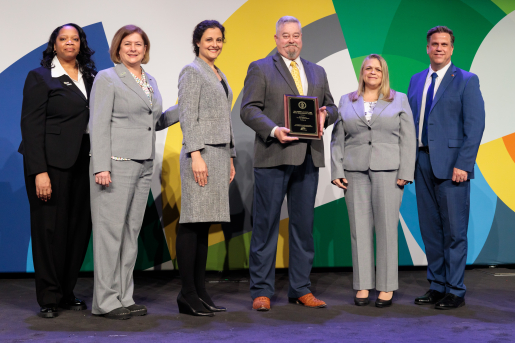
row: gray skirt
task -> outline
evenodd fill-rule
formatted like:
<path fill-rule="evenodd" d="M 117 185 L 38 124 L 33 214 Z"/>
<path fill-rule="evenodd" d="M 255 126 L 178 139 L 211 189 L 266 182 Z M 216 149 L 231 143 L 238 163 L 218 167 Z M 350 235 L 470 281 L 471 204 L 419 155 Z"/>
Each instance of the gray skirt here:
<path fill-rule="evenodd" d="M 229 144 L 211 145 L 206 145 L 201 151 L 201 155 L 207 165 L 208 175 L 207 185 L 200 187 L 195 181 L 191 165 L 192 162 L 190 153 L 185 152 L 184 147 L 181 151 L 180 158 L 181 193 L 181 210 L 179 223 L 206 222 L 230 222 L 229 199 L 230 163 L 231 154 Z"/>

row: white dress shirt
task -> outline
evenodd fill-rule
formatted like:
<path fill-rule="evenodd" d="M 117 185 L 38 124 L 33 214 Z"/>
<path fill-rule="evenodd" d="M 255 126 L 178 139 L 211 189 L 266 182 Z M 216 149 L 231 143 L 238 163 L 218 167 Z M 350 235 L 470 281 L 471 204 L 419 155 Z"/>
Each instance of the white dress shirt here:
<path fill-rule="evenodd" d="M 78 80 L 74 80 L 64 69 L 60 63 L 60 62 L 56 55 L 53 59 L 52 63 L 54 66 L 51 70 L 51 74 L 52 78 L 57 78 L 62 76 L 63 75 L 68 75 L 81 92 L 82 92 L 86 99 L 88 98 L 87 93 L 82 75 L 82 74 L 79 67 L 78 72 Z M 85 134 L 89 134 L 89 129 L 87 125 L 86 128 L 84 132 Z"/>
<path fill-rule="evenodd" d="M 307 95 L 308 91 L 308 83 L 305 71 L 301 60 L 300 55 L 294 60 L 293 60 L 297 65 L 299 72 L 301 80 L 303 95 Z M 291 62 L 293 61 L 281 55 L 287 67 L 291 74 L 292 69 Z M 275 134 L 275 131 L 278 126 L 275 126 L 272 130 L 270 135 L 273 139 L 275 137 L 274 132 Z"/>
<path fill-rule="evenodd" d="M 63 75 L 68 75 L 70 78 L 75 84 L 83 94 L 87 100 L 87 93 L 82 75 L 82 74 L 79 68 L 78 73 L 78 80 L 74 80 L 64 69 L 60 63 L 56 55 L 53 59 L 52 63 L 55 67 L 51 69 L 51 74 L 52 78 L 57 78 Z"/>
<path fill-rule="evenodd" d="M 434 73 L 430 65 L 429 71 L 427 75 L 425 83 L 420 111 L 419 122 L 419 131 L 418 146 L 421 147 L 423 146 L 422 141 L 422 134 L 425 111 L 427 90 L 430 86 L 432 79 L 431 75 Z M 436 94 L 440 84 L 451 64 L 450 61 L 446 66 L 436 72 L 437 74 L 435 81 L 433 96 L 433 100 Z"/>

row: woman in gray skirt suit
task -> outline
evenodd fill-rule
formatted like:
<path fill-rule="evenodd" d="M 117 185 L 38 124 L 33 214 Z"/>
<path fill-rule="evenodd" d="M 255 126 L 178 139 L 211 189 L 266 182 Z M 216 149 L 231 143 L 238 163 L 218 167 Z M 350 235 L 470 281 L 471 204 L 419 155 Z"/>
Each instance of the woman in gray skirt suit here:
<path fill-rule="evenodd" d="M 207 20 L 198 24 L 193 33 L 193 45 L 196 59 L 182 69 L 179 79 L 179 98 L 178 105 L 180 122 L 183 133 L 183 145 L 180 158 L 181 189 L 182 193 L 180 223 L 176 241 L 177 260 L 182 282 L 182 287 L 177 299 L 180 312 L 193 315 L 214 316 L 213 312 L 226 311 L 223 307 L 215 306 L 205 288 L 205 273 L 208 249 L 208 233 L 211 223 L 230 222 L 229 205 L 229 183 L 234 179 L 235 171 L 232 158 L 236 157 L 231 121 L 231 107 L 233 95 L 225 76 L 214 64 L 222 49 L 225 38 L 223 26 L 218 21 Z"/>
<path fill-rule="evenodd" d="M 416 147 L 415 130 L 412 114 L 406 94 L 390 90 L 387 64 L 383 57 L 373 54 L 366 57 L 362 65 L 359 80 L 358 91 L 342 96 L 339 105 L 339 117 L 334 125 L 331 144 L 331 178 L 333 183 L 344 190 L 350 223 L 353 271 L 353 288 L 358 291 L 354 300 L 356 305 L 363 306 L 369 304 L 369 290 L 374 288 L 380 292 L 375 304 L 378 308 L 392 305 L 393 292 L 398 288 L 398 231 L 399 211 L 402 199 L 404 185 L 413 180 L 414 176 Z M 374 268 L 374 229 L 376 236 L 376 268 Z"/>

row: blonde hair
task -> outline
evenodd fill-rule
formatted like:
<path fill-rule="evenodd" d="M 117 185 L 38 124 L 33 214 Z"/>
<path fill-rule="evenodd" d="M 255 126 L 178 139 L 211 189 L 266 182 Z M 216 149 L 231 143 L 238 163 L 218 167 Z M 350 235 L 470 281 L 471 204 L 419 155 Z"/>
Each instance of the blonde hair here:
<path fill-rule="evenodd" d="M 116 64 L 120 64 L 121 62 L 119 52 L 121 44 L 124 38 L 131 34 L 136 33 L 140 34 L 146 46 L 146 51 L 141 63 L 145 64 L 149 62 L 150 41 L 146 33 L 142 29 L 137 26 L 133 25 L 126 25 L 119 29 L 115 34 L 112 41 L 110 50 L 109 51 L 111 60 Z"/>
<path fill-rule="evenodd" d="M 364 60 L 361 67 L 357 90 L 349 94 L 349 99 L 354 102 L 358 100 L 358 98 L 364 94 L 365 88 L 365 84 L 363 76 L 364 70 L 365 65 L 367 61 L 373 58 L 378 60 L 380 64 L 382 72 L 382 77 L 380 89 L 380 92 L 383 96 L 383 100 L 390 102 L 394 99 L 395 95 L 395 91 L 390 88 L 389 79 L 389 75 L 387 63 L 383 57 L 377 54 L 369 54 Z"/>

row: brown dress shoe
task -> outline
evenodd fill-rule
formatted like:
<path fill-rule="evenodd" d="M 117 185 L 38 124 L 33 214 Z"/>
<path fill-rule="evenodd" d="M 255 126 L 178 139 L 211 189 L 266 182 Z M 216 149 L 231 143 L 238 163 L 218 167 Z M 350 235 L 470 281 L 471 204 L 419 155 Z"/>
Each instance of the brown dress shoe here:
<path fill-rule="evenodd" d="M 254 299 L 253 304 L 253 309 L 257 310 L 258 311 L 269 311 L 270 309 L 270 298 L 262 296 Z"/>
<path fill-rule="evenodd" d="M 299 298 L 289 298 L 290 302 L 299 304 L 307 307 L 316 308 L 322 308 L 327 306 L 325 302 L 318 299 L 314 297 L 313 293 L 309 293 Z"/>

